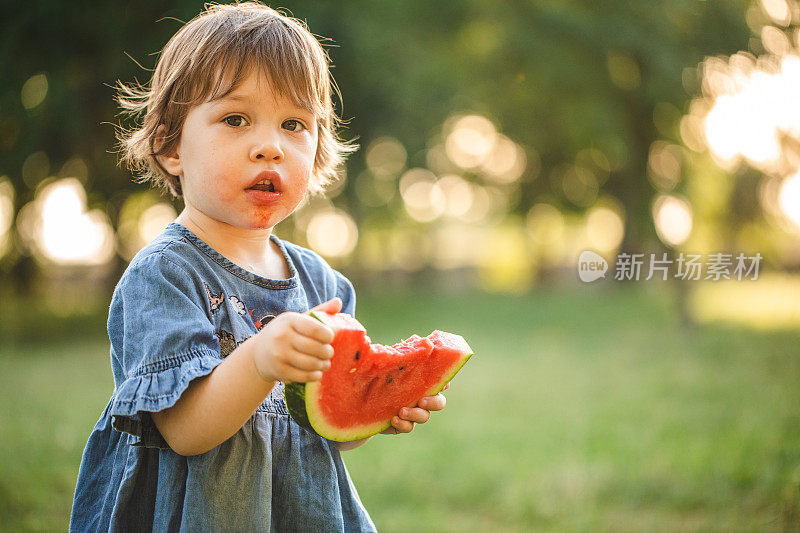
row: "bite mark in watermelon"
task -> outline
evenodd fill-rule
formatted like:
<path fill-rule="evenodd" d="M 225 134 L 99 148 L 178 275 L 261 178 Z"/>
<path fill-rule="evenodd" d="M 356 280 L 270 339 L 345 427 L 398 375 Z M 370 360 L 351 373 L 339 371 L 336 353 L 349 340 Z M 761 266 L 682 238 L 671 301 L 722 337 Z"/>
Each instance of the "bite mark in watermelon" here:
<path fill-rule="evenodd" d="M 461 336 L 436 330 L 425 338 L 414 335 L 392 346 L 371 343 L 364 327 L 353 317 L 347 314 L 311 311 L 310 315 L 330 327 L 335 335 L 332 344 L 334 352 L 330 368 L 324 372 L 321 381 L 287 384 L 284 390 L 285 399 L 290 415 L 299 425 L 328 439 L 341 442 L 363 439 L 387 429 L 393 416 L 397 415 L 401 407 L 414 407 L 422 397 L 435 395 L 443 389 L 473 354 L 472 350 Z"/>

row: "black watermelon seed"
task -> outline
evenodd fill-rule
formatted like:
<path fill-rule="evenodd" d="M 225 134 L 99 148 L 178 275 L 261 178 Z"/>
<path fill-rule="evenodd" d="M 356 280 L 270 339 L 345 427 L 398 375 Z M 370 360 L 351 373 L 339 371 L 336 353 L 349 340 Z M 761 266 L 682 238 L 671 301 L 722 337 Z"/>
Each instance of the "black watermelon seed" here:
<path fill-rule="evenodd" d="M 404 368 L 404 366 L 400 366 L 399 369 L 399 370 L 403 370 Z"/>
<path fill-rule="evenodd" d="M 386 383 L 388 384 L 392 382 L 393 378 L 392 376 L 388 376 L 386 379 Z"/>
<path fill-rule="evenodd" d="M 358 351 L 356 351 L 355 356 L 355 360 L 359 360 L 360 354 L 360 352 Z"/>

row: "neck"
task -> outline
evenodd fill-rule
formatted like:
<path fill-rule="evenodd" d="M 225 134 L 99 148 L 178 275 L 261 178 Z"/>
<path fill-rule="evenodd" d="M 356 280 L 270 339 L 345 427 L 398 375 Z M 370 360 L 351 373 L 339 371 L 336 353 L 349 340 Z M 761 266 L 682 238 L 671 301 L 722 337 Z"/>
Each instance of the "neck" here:
<path fill-rule="evenodd" d="M 244 262 L 246 267 L 260 267 L 269 262 L 271 250 L 269 243 L 272 228 L 256 229 L 244 229 L 227 224 L 214 219 L 188 205 L 187 205 L 175 221 L 194 233 L 205 242 L 224 256 L 236 263 Z"/>

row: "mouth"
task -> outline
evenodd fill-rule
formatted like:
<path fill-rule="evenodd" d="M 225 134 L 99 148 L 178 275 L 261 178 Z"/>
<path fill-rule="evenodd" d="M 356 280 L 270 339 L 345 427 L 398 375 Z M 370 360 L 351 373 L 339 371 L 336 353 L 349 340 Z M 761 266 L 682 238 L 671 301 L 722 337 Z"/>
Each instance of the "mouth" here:
<path fill-rule="evenodd" d="M 275 193 L 280 191 L 281 183 L 280 173 L 273 171 L 263 171 L 257 175 L 254 181 L 246 190 L 250 190 Z"/>
<path fill-rule="evenodd" d="M 270 182 L 260 182 L 247 189 L 250 190 L 254 190 L 270 192 L 275 192 L 274 185 Z"/>

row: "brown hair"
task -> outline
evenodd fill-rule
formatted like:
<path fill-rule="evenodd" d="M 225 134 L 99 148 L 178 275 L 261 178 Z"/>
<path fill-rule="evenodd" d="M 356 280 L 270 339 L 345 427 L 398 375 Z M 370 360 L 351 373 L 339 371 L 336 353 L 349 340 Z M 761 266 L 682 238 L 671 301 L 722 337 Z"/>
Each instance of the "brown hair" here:
<path fill-rule="evenodd" d="M 317 116 L 318 146 L 308 190 L 312 194 L 319 194 L 337 177 L 337 168 L 358 146 L 340 139 L 336 130 L 341 122 L 333 107 L 332 92 L 341 96 L 330 74 L 326 52 L 304 23 L 258 2 L 250 1 L 231 5 L 205 4 L 205 10 L 183 26 L 164 47 L 149 86 L 118 84 L 116 100 L 126 113 L 134 117 L 144 115 L 141 127 L 128 130 L 120 128 L 117 133 L 122 161 L 142 181 L 150 181 L 168 190 L 175 196 L 182 195 L 179 178 L 166 172 L 155 156 L 173 153 L 179 142 L 183 123 L 191 107 L 226 96 L 237 87 L 252 68 L 256 67 L 267 76 L 273 89 L 296 104 L 313 112 Z M 163 138 L 155 134 L 162 123 L 165 127 Z"/>

